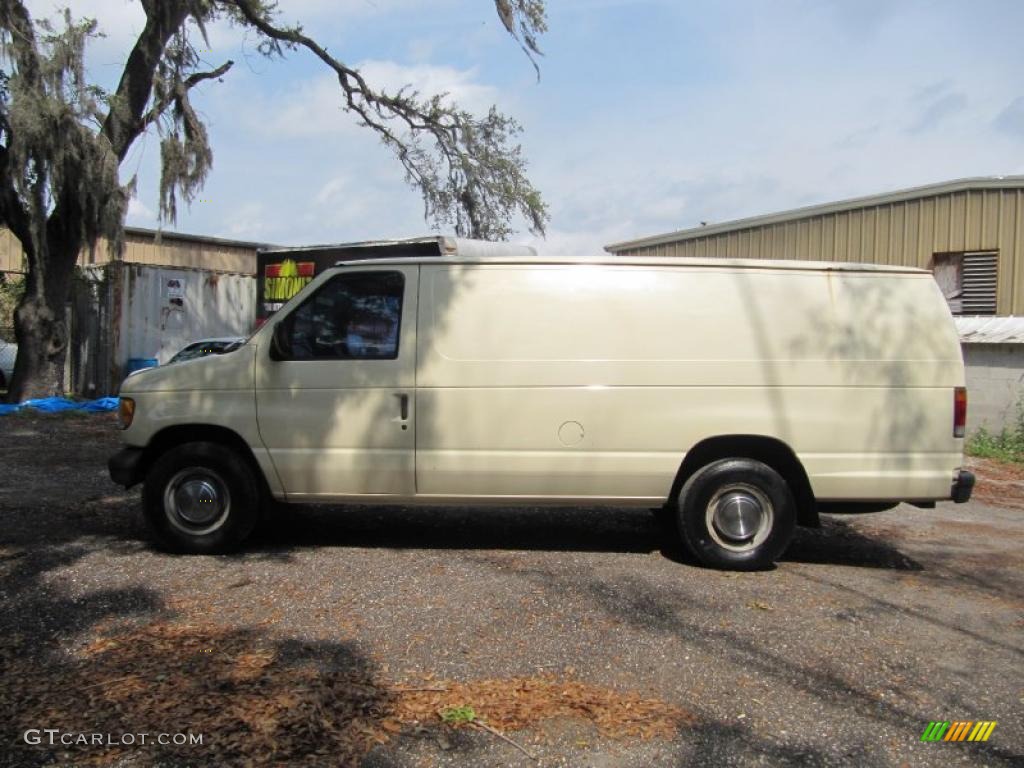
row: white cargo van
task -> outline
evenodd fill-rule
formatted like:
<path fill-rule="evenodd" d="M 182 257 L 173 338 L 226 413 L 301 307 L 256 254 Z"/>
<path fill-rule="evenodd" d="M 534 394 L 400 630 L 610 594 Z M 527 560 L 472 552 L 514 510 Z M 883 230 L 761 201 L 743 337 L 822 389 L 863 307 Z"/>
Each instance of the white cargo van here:
<path fill-rule="evenodd" d="M 127 486 L 144 481 L 144 514 L 161 545 L 189 552 L 213 552 L 238 545 L 252 531 L 267 501 L 292 502 L 480 505 L 560 504 L 669 508 L 688 547 L 704 565 L 740 569 L 765 568 L 783 553 L 797 524 L 816 525 L 818 511 L 883 509 L 903 500 L 927 506 L 938 500 L 967 501 L 975 478 L 961 467 L 966 396 L 959 339 L 941 292 L 928 271 L 856 264 L 651 258 L 557 258 L 459 255 L 376 259 L 340 263 L 315 278 L 237 351 L 141 372 L 126 381 L 120 396 L 126 447 L 109 461 L 112 479 Z"/>

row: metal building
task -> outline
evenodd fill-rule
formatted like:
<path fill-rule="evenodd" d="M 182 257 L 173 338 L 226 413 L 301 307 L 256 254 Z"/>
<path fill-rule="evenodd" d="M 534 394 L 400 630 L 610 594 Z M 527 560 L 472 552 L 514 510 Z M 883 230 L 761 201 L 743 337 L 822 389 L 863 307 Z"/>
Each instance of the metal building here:
<path fill-rule="evenodd" d="M 112 259 L 106 241 L 100 240 L 93 248 L 83 250 L 78 259 L 80 279 L 73 282 L 68 318 L 70 339 L 64 385 L 70 391 L 92 396 L 114 393 L 133 359 L 154 360 L 162 364 L 188 343 L 203 338 L 249 335 L 255 320 L 257 250 L 266 244 L 130 227 L 125 228 L 125 246 L 118 258 Z M 0 280 L 20 278 L 27 269 L 21 244 L 7 229 L 0 229 Z M 14 342 L 11 315 L 0 316 L 0 340 Z M 0 353 L 12 356 L 14 347 L 4 346 Z"/>
<path fill-rule="evenodd" d="M 1024 176 L 969 178 L 688 229 L 607 245 L 606 250 L 616 255 L 794 259 L 862 262 L 911 266 L 933 270 L 955 315 L 1024 315 Z"/>
<path fill-rule="evenodd" d="M 125 227 L 125 250 L 117 260 L 127 263 L 211 270 L 216 272 L 251 275 L 256 275 L 256 249 L 269 247 L 265 244 L 133 227 Z M 22 273 L 26 271 L 25 260 L 21 245 L 9 230 L 0 229 L 0 273 Z M 77 264 L 82 267 L 105 264 L 111 261 L 107 241 L 100 239 L 93 248 L 82 251 Z"/>

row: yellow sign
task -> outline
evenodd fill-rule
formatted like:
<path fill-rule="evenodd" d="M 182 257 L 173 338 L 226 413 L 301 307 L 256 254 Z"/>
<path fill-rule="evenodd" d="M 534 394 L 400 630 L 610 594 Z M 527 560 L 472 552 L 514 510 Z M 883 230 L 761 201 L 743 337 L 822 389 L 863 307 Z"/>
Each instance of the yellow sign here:
<path fill-rule="evenodd" d="M 314 262 L 307 262 L 297 263 L 289 258 L 277 264 L 267 264 L 265 268 L 264 293 L 264 301 L 287 301 L 295 295 L 313 279 L 315 268 Z"/>

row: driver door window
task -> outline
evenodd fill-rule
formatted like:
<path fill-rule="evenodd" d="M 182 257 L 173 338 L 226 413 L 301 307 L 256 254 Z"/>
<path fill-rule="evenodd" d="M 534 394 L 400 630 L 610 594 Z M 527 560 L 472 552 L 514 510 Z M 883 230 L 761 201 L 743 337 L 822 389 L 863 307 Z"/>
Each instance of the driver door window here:
<path fill-rule="evenodd" d="M 338 276 L 326 283 L 285 320 L 286 326 L 282 353 L 284 360 L 395 360 L 398 356 L 399 334 L 404 286 L 404 278 L 401 272 L 362 272 Z"/>

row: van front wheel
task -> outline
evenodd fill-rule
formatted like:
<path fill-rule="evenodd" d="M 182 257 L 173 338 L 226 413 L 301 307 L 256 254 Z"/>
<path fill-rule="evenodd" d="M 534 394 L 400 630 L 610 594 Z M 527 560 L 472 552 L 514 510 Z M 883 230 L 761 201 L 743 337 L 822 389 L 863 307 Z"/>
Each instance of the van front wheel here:
<path fill-rule="evenodd" d="M 259 484 L 248 464 L 231 449 L 213 442 L 192 442 L 170 449 L 157 460 L 147 474 L 143 492 L 143 510 L 148 526 L 161 547 L 173 551 L 200 554 L 220 553 L 236 548 L 252 531 L 259 518 L 260 506 Z"/>
<path fill-rule="evenodd" d="M 710 464 L 697 471 L 684 485 L 678 499 L 677 525 L 685 545 L 701 563 L 711 567 L 735 570 L 758 570 L 770 567 L 789 545 L 795 529 L 796 519 L 795 501 L 787 483 L 776 471 L 764 463 L 749 459 L 724 459 Z"/>

